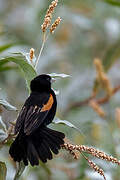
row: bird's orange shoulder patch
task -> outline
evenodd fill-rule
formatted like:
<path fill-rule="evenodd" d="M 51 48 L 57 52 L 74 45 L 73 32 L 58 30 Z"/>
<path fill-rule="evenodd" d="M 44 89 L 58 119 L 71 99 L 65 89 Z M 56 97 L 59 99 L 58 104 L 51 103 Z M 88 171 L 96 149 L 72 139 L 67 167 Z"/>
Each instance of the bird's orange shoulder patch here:
<path fill-rule="evenodd" d="M 41 112 L 43 112 L 51 109 L 52 106 L 54 101 L 52 94 L 51 93 L 48 101 L 46 104 L 44 104 L 41 110 Z"/>

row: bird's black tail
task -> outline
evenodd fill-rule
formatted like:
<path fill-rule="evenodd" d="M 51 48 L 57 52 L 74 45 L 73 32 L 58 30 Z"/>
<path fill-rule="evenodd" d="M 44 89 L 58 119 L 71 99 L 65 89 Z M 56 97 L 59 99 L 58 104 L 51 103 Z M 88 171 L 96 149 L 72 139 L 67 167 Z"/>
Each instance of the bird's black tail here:
<path fill-rule="evenodd" d="M 11 156 L 14 160 L 19 162 L 23 160 L 24 164 L 27 165 L 28 165 L 28 160 L 32 166 L 40 164 L 39 163 L 39 158 L 42 162 L 46 163 L 48 158 L 50 160 L 53 158 L 52 153 L 53 152 L 54 154 L 58 154 L 60 147 L 60 145 L 64 144 L 64 140 L 63 140 L 65 136 L 63 133 L 50 129 L 46 127 L 39 128 L 36 132 L 29 136 L 24 136 L 23 133 L 19 133 L 15 140 L 12 144 L 10 148 L 9 152 Z"/>

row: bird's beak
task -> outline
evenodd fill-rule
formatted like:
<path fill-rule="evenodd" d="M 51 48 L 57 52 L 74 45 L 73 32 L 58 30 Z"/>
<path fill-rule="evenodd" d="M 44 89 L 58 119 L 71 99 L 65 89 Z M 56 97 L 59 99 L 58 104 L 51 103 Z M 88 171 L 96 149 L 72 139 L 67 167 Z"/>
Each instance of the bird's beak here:
<path fill-rule="evenodd" d="M 57 80 L 55 78 L 51 78 L 51 83 L 53 83 Z"/>

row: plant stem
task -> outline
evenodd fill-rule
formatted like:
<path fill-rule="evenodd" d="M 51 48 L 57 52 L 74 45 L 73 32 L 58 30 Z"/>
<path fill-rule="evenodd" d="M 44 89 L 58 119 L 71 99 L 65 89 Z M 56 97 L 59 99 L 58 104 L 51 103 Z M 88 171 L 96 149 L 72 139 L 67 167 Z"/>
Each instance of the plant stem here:
<path fill-rule="evenodd" d="M 43 40 L 42 45 L 40 50 L 39 55 L 36 61 L 35 66 L 35 70 L 37 67 L 38 63 L 41 56 L 41 54 L 43 50 L 45 43 L 46 39 L 46 35 L 47 34 L 43 33 Z"/>

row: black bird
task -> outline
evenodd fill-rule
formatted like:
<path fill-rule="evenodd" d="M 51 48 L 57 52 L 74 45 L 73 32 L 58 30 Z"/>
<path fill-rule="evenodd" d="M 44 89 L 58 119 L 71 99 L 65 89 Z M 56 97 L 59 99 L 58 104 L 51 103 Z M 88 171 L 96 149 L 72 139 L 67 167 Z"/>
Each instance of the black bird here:
<path fill-rule="evenodd" d="M 56 113 L 57 102 L 55 93 L 54 92 L 51 88 L 51 83 L 52 79 L 49 75 L 43 74 L 34 78 L 31 82 L 30 86 L 31 90 L 31 94 L 30 95 L 23 106 L 19 114 L 15 127 L 15 134 L 17 134 L 17 136 L 15 140 L 12 144 L 10 148 L 9 152 L 14 161 L 18 162 L 23 161 L 26 166 L 27 166 L 29 161 L 32 166 L 37 165 L 39 165 L 39 161 L 40 159 L 43 163 L 47 162 L 47 159 L 51 160 L 53 158 L 52 153 L 52 152 L 57 155 L 61 146 L 64 142 L 63 138 L 64 140 L 65 135 L 61 132 L 56 131 L 51 129 L 46 126 L 51 123 Z"/>

